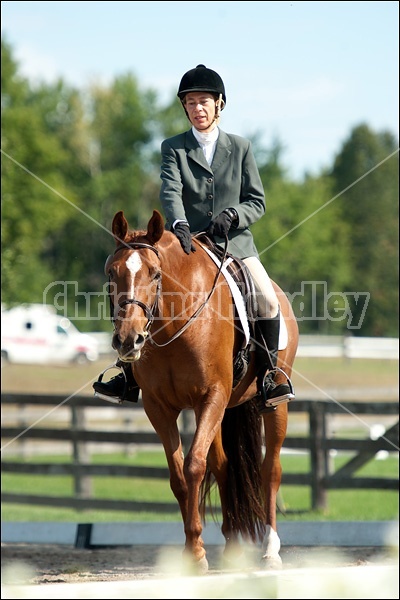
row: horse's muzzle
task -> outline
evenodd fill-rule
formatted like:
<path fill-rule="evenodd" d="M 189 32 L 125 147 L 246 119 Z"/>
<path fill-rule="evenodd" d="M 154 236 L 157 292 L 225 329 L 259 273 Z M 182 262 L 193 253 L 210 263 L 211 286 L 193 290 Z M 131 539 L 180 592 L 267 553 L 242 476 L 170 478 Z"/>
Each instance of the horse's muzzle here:
<path fill-rule="evenodd" d="M 118 332 L 115 332 L 112 339 L 112 346 L 118 353 L 120 361 L 132 363 L 140 359 L 141 351 L 145 343 L 148 336 L 148 333 L 130 335 L 123 340 Z"/>
<path fill-rule="evenodd" d="M 135 362 L 139 360 L 141 355 L 141 351 L 139 351 L 133 354 L 131 353 L 128 355 L 124 353 L 123 354 L 119 353 L 119 360 L 121 360 L 123 362 L 131 363 Z"/>

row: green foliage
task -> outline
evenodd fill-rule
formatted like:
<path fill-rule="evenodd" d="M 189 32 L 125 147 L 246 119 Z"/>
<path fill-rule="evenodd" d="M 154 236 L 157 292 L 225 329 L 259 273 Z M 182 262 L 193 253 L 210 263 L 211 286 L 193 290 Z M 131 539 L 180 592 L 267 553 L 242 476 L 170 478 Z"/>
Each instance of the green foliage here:
<path fill-rule="evenodd" d="M 3 79 L 2 99 L 3 103 L 2 118 L 2 257 L 3 302 L 41 301 L 42 291 L 52 276 L 51 267 L 44 259 L 48 252 L 51 238 L 67 217 L 70 206 L 60 198 L 67 193 L 67 187 L 61 171 L 68 161 L 68 155 L 64 150 L 58 136 L 50 132 L 46 124 L 46 116 L 40 104 L 35 101 L 35 94 L 30 91 L 28 85 L 19 78 L 13 68 L 8 48 L 5 44 L 2 48 L 2 62 L 11 79 Z"/>
<path fill-rule="evenodd" d="M 84 330 L 110 330 L 110 321 L 92 319 L 104 297 L 104 262 L 115 246 L 110 230 L 114 213 L 123 209 L 133 229 L 144 228 L 154 208 L 160 209 L 159 190 L 160 141 L 187 129 L 190 124 L 175 94 L 168 105 L 160 108 L 155 90 L 142 90 L 133 73 L 122 74 L 108 85 L 94 85 L 82 90 L 73 89 L 61 79 L 54 84 L 34 86 L 21 76 L 10 45 L 2 39 L 2 298 L 4 303 L 42 302 L 45 292 L 56 282 L 66 282 L 67 313 L 73 318 L 76 310 L 88 320 L 79 322 Z M 289 180 L 280 160 L 284 149 L 278 139 L 273 139 L 269 149 L 263 148 L 256 134 L 251 137 L 266 195 L 268 213 L 253 228 L 261 259 L 271 276 L 291 298 L 301 332 L 346 333 L 347 321 L 342 317 L 346 295 L 367 291 L 372 297 L 358 335 L 398 336 L 398 169 L 397 142 L 389 132 L 374 133 L 364 124 L 352 131 L 337 156 L 330 172 L 295 183 Z M 361 320 L 362 305 L 352 305 L 355 320 Z"/>
<path fill-rule="evenodd" d="M 190 122 L 187 117 L 184 109 L 181 103 L 175 95 L 169 104 L 164 108 L 158 111 L 157 125 L 162 139 L 174 136 L 191 127 Z"/>
<path fill-rule="evenodd" d="M 362 335 L 398 337 L 398 188 L 399 184 L 398 157 L 398 144 L 390 132 L 374 133 L 365 123 L 354 128 L 335 161 L 332 171 L 335 196 L 337 193 L 341 220 L 347 224 L 349 229 L 349 262 L 351 266 L 352 279 L 346 289 L 353 292 L 369 291 L 371 297 L 362 327 Z"/>
<path fill-rule="evenodd" d="M 332 197 L 331 181 L 325 177 L 306 179 L 302 185 L 285 181 L 278 177 L 269 182 L 269 190 L 266 196 L 267 210 L 265 215 L 252 229 L 262 262 L 270 275 L 291 299 L 294 311 L 299 323 L 300 333 L 315 331 L 334 334 L 342 332 L 346 326 L 346 321 L 337 322 L 326 315 L 327 293 L 340 292 L 350 280 L 351 275 L 347 259 L 348 253 L 346 225 L 338 219 L 338 206 L 330 201 Z"/>

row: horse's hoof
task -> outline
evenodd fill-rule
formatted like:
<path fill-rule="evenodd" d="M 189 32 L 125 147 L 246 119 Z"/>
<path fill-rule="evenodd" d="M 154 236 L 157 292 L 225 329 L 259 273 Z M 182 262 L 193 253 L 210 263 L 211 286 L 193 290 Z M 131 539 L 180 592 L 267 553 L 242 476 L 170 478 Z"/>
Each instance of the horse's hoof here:
<path fill-rule="evenodd" d="M 183 561 L 182 574 L 186 576 L 193 576 L 204 575 L 208 572 L 209 566 L 208 561 L 205 554 L 201 559 L 196 561 L 193 557 L 184 554 Z"/>
<path fill-rule="evenodd" d="M 205 556 L 196 563 L 196 569 L 198 574 L 201 575 L 205 574 L 208 572 L 209 566 L 206 556 Z"/>
<path fill-rule="evenodd" d="M 265 570 L 281 570 L 282 568 L 282 560 L 280 556 L 278 555 L 274 556 L 270 556 L 264 555 L 261 560 L 262 564 L 262 568 Z"/>

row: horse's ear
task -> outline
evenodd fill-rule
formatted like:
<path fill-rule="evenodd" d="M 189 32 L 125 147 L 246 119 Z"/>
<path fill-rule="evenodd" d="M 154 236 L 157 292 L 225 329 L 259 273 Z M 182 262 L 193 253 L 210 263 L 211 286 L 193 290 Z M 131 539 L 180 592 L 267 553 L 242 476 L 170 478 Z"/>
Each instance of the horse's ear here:
<path fill-rule="evenodd" d="M 117 245 L 118 245 L 125 240 L 128 230 L 128 223 L 124 215 L 123 211 L 118 211 L 115 215 L 113 219 L 112 226 L 112 231 Z"/>
<path fill-rule="evenodd" d="M 151 244 L 157 243 L 161 238 L 164 232 L 164 222 L 162 216 L 159 211 L 153 209 L 153 214 L 151 218 L 148 223 L 146 236 L 149 240 Z"/>

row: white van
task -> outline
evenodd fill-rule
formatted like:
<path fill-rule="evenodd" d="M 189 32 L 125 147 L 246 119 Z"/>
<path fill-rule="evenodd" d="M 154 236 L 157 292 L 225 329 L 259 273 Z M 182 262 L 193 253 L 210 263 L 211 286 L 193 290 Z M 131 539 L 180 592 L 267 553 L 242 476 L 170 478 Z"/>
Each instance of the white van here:
<path fill-rule="evenodd" d="M 68 318 L 57 315 L 54 307 L 40 304 L 20 305 L 5 311 L 2 306 L 1 317 L 1 362 L 32 364 L 52 364 L 73 362 L 83 364 L 89 361 L 94 361 L 98 359 L 99 355 L 98 341 L 89 335 L 81 333 Z"/>

